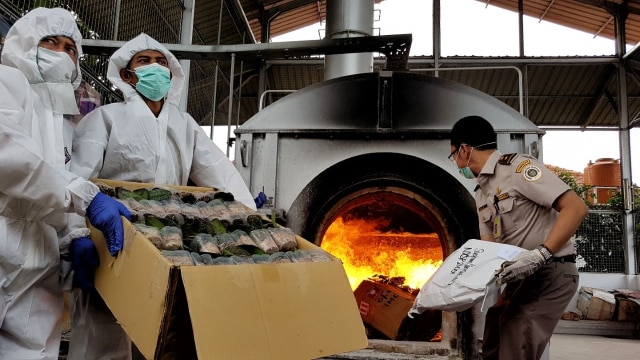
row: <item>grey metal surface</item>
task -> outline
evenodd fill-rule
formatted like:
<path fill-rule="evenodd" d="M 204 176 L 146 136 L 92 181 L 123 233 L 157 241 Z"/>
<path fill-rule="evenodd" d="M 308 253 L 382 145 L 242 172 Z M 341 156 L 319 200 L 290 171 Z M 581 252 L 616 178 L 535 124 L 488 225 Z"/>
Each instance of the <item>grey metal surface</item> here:
<path fill-rule="evenodd" d="M 471 88 L 445 80 L 417 74 L 401 73 L 372 73 L 348 76 L 330 80 L 294 93 L 267 107 L 236 130 L 240 142 L 236 152 L 236 165 L 253 194 L 264 191 L 274 198 L 274 207 L 287 210 L 288 226 L 313 241 L 324 210 L 328 211 L 340 198 L 363 189 L 384 186 L 410 189 L 434 205 L 444 218 L 457 218 L 448 225 L 456 237 L 472 237 L 473 226 L 464 225 L 477 221 L 470 194 L 475 183 L 460 178 L 455 165 L 446 159 L 450 151 L 449 132 L 454 122 L 466 115 L 481 115 L 491 121 L 498 133 L 498 147 L 505 152 L 527 152 L 538 143 L 543 132 L 527 119 L 503 103 Z"/>
<path fill-rule="evenodd" d="M 473 114 L 485 116 L 499 133 L 523 133 L 528 132 L 543 133 L 537 126 L 510 107 L 486 94 L 467 86 L 445 80 L 424 75 L 396 72 L 391 74 L 361 74 L 335 79 L 308 87 L 287 96 L 281 101 L 267 107 L 247 121 L 237 132 L 242 133 L 262 131 L 270 132 L 275 131 L 295 132 L 337 130 L 364 130 L 379 133 L 399 133 L 403 132 L 422 133 L 448 132 L 455 121 L 464 116 Z M 388 129 L 379 128 L 379 123 L 386 121 L 380 111 L 380 101 L 391 94 L 382 92 L 392 86 L 393 90 L 391 107 L 392 127 Z"/>
<path fill-rule="evenodd" d="M 366 36 L 371 36 L 373 31 L 373 0 L 327 0 L 327 22 L 326 37 L 331 39 L 346 38 L 356 38 Z M 325 80 L 336 78 L 342 76 L 368 72 L 372 72 L 373 60 L 373 53 L 356 53 L 352 54 L 327 55 L 325 58 Z"/>

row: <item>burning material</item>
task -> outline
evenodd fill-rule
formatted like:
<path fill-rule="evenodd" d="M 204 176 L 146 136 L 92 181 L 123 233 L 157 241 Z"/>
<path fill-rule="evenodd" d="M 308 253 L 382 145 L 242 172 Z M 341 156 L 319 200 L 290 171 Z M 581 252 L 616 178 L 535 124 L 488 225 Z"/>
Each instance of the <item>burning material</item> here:
<path fill-rule="evenodd" d="M 324 250 L 341 259 L 353 290 L 363 281 L 377 275 L 378 278 L 393 279 L 394 286 L 399 279 L 404 280 L 400 286 L 412 289 L 419 289 L 435 272 L 442 263 L 443 255 L 439 237 L 435 233 L 417 234 L 401 231 L 390 230 L 390 221 L 386 219 L 347 219 L 339 217 L 326 230 L 321 246 Z"/>
<path fill-rule="evenodd" d="M 377 274 L 367 279 L 379 283 L 385 283 L 398 288 L 403 291 L 407 292 L 413 296 L 415 296 L 419 293 L 419 289 L 412 288 L 406 285 L 405 284 L 405 277 L 390 277 L 383 275 Z"/>
<path fill-rule="evenodd" d="M 426 312 L 416 319 L 407 318 L 407 314 L 423 284 L 431 277 L 442 263 L 443 256 L 441 244 L 437 235 L 433 233 L 419 234 L 395 230 L 390 220 L 383 218 L 368 219 L 356 218 L 347 215 L 338 218 L 330 225 L 325 233 L 321 246 L 324 250 L 341 259 L 355 296 L 361 316 L 371 338 L 386 338 L 394 340 L 409 340 L 430 341 L 441 328 L 441 315 L 440 311 Z"/>

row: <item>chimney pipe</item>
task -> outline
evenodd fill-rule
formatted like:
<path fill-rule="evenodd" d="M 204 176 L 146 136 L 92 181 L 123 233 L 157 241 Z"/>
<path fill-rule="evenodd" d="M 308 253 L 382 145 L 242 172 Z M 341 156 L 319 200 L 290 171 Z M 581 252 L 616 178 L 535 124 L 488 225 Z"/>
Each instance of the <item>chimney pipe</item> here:
<path fill-rule="evenodd" d="M 326 38 L 332 39 L 371 36 L 373 28 L 373 20 L 374 0 L 327 0 L 327 15 Z M 325 80 L 353 74 L 371 72 L 373 71 L 373 53 L 354 53 L 350 54 L 325 55 Z"/>

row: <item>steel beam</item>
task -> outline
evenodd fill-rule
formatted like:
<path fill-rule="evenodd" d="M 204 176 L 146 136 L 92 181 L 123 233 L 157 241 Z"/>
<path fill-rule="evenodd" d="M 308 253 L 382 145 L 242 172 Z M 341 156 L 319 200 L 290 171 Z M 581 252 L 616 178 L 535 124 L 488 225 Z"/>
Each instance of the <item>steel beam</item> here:
<path fill-rule="evenodd" d="M 258 60 L 281 59 L 302 58 L 317 55 L 369 52 L 378 52 L 384 54 L 389 59 L 394 59 L 398 62 L 398 54 L 407 61 L 412 38 L 412 34 L 399 34 L 395 35 L 371 36 L 365 37 L 313 40 L 259 44 L 217 45 L 199 45 L 163 44 L 180 59 L 199 60 L 230 60 L 231 54 L 235 54 L 236 60 Z M 83 41 L 83 49 L 86 54 L 103 55 L 109 56 L 116 50 L 125 44 L 121 41 L 99 40 L 88 39 Z"/>

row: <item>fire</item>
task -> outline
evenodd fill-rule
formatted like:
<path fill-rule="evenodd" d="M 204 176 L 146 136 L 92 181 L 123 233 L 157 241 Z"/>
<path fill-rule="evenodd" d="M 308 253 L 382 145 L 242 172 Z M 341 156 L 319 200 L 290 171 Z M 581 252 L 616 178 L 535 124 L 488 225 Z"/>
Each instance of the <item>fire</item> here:
<path fill-rule="evenodd" d="M 416 234 L 405 232 L 385 232 L 378 230 L 385 227 L 385 219 L 370 220 L 356 219 L 346 221 L 341 217 L 335 220 L 328 228 L 321 243 L 323 249 L 342 260 L 351 286 L 354 291 L 363 280 L 377 274 L 393 277 L 405 277 L 405 285 L 418 290 L 429 279 L 442 263 L 442 251 L 437 234 Z"/>

